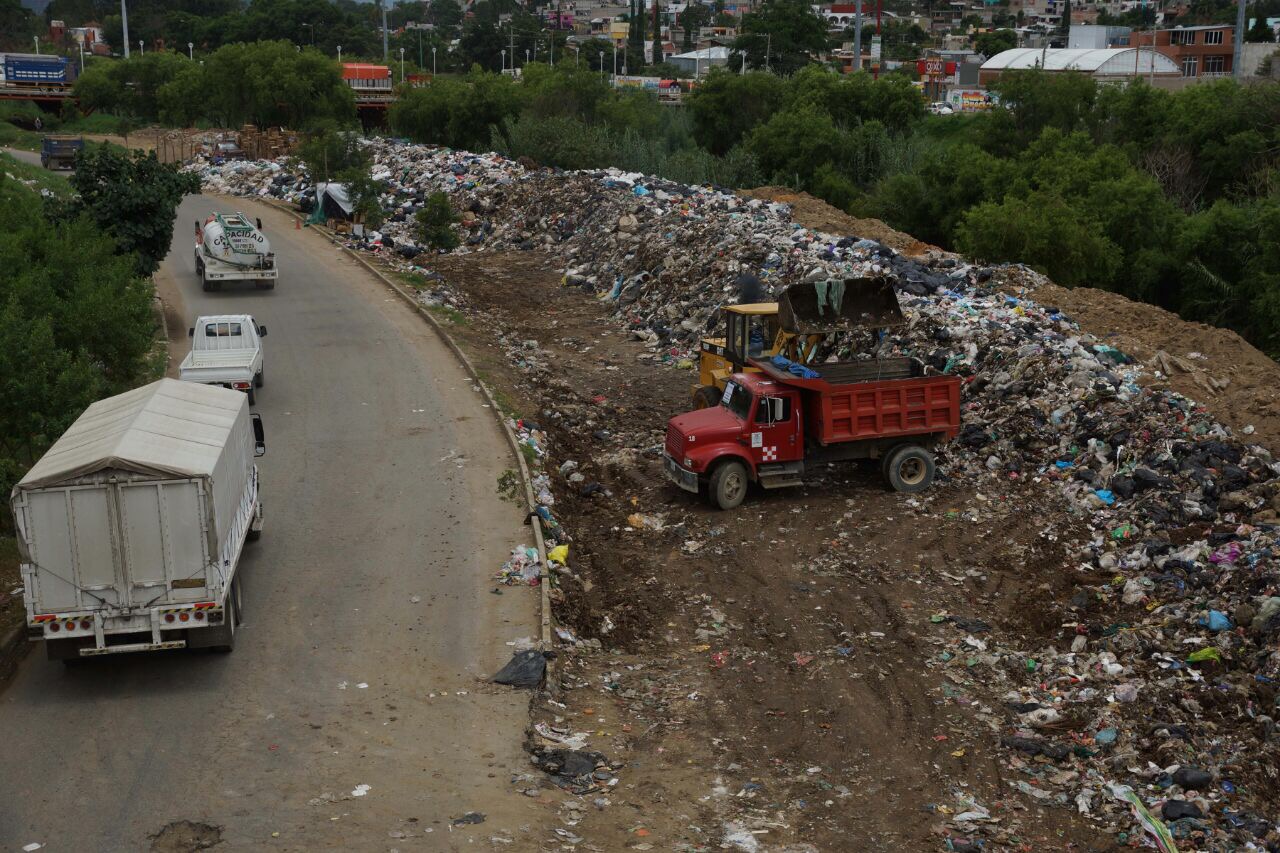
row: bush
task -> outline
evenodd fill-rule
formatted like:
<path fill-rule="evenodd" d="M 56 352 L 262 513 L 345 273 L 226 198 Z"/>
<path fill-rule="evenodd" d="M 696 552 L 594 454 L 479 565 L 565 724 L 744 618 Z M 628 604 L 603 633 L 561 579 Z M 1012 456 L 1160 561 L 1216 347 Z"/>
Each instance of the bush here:
<path fill-rule="evenodd" d="M 447 252 L 457 247 L 460 241 L 452 226 L 460 220 L 454 212 L 447 196 L 442 192 L 436 192 L 427 197 L 424 207 L 415 214 L 416 234 L 418 241 L 434 250 Z"/>

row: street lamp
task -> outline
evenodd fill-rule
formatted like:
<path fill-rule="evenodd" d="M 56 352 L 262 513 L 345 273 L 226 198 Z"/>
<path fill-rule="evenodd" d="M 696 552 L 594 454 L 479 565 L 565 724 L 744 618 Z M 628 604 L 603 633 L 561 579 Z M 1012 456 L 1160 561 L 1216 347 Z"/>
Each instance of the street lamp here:
<path fill-rule="evenodd" d="M 145 55 L 144 41 L 141 38 L 138 43 L 139 45 L 140 55 Z"/>
<path fill-rule="evenodd" d="M 35 47 L 35 51 L 36 55 L 40 55 L 39 44 L 39 37 L 35 35 L 34 39 Z"/>
<path fill-rule="evenodd" d="M 193 60 L 193 43 L 188 41 L 189 56 L 189 60 Z"/>
<path fill-rule="evenodd" d="M 600 72 L 603 78 L 604 74 L 603 67 L 604 69 L 603 62 L 603 51 L 599 51 Z"/>
<path fill-rule="evenodd" d="M 433 58 L 433 78 L 436 74 L 436 48 L 434 45 L 431 50 Z"/>
<path fill-rule="evenodd" d="M 615 42 L 613 52 L 613 74 L 616 83 L 616 78 L 618 73 L 617 62 L 617 53 L 616 44 Z"/>
<path fill-rule="evenodd" d="M 404 55 L 405 49 L 401 46 L 399 50 L 401 69 L 401 79 L 402 85 L 405 81 L 405 74 Z"/>
<path fill-rule="evenodd" d="M 526 54 L 526 65 L 529 64 L 530 58 L 530 53 L 529 49 L 526 48 L 525 52 Z"/>
<path fill-rule="evenodd" d="M 505 73 L 506 69 L 505 60 L 506 52 L 505 48 L 501 50 L 502 60 L 502 67 L 501 71 Z"/>
<path fill-rule="evenodd" d="M 342 46 L 340 45 L 336 45 L 338 62 L 341 64 L 341 60 Z"/>

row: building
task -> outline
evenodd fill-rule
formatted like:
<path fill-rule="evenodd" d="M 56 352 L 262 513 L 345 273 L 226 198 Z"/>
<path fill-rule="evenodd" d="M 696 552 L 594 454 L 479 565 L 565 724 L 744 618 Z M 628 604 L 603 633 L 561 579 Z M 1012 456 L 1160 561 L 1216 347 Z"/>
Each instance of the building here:
<path fill-rule="evenodd" d="M 1184 27 L 1135 33 L 1132 40 L 1135 46 L 1154 46 L 1155 50 L 1171 59 L 1180 70 L 1182 76 L 1187 78 L 1218 77 L 1231 76 L 1233 69 L 1233 53 L 1234 25 L 1209 25 L 1205 26 Z"/>
<path fill-rule="evenodd" d="M 1095 49 L 1125 47 L 1129 46 L 1131 31 L 1130 27 L 1091 25 L 1081 25 L 1073 24 L 1070 29 L 1067 48 L 1072 49 Z"/>
<path fill-rule="evenodd" d="M 727 64 L 730 54 L 730 48 L 723 46 L 714 46 L 706 48 L 674 55 L 667 57 L 667 61 L 679 68 L 682 72 L 697 76 L 705 75 L 713 67 L 721 67 Z"/>
<path fill-rule="evenodd" d="M 1006 71 L 1042 68 L 1047 72 L 1075 72 L 1087 74 L 1101 82 L 1126 80 L 1139 76 L 1153 80 L 1176 80 L 1182 75 L 1179 66 L 1169 57 L 1148 48 L 1091 49 L 1017 48 L 999 53 L 982 64 L 979 71 L 979 83 L 986 88 Z"/>

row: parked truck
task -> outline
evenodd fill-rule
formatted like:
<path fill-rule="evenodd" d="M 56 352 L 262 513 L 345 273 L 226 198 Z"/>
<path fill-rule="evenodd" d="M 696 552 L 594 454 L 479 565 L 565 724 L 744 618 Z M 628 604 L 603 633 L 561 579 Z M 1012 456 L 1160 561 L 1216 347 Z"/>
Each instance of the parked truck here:
<path fill-rule="evenodd" d="M 223 283 L 231 281 L 250 281 L 259 289 L 273 289 L 278 278 L 275 256 L 263 231 L 261 220 L 251 220 L 243 213 L 226 214 L 214 213 L 203 221 L 195 221 L 195 266 L 205 291 L 220 290 Z"/>
<path fill-rule="evenodd" d="M 264 521 L 256 458 L 266 452 L 261 419 L 249 412 L 246 396 L 223 389 L 165 379 L 91 405 L 12 489 L 11 502 L 16 528 L 29 639 L 45 641 L 49 659 L 77 660 L 85 657 L 146 650 L 209 647 L 228 653 L 234 647 L 242 602 L 239 570 L 244 543 L 258 537 Z"/>
<path fill-rule="evenodd" d="M 43 137 L 40 158 L 42 167 L 49 169 L 63 168 L 68 169 L 74 168 L 76 155 L 84 149 L 84 138 L 79 136 L 50 134 Z"/>
<path fill-rule="evenodd" d="M 251 407 L 256 401 L 255 390 L 265 385 L 264 360 L 262 340 L 267 334 L 267 327 L 258 325 L 250 314 L 200 316 L 195 325 L 188 330 L 193 346 L 178 368 L 180 381 L 213 385 L 244 392 Z"/>
<path fill-rule="evenodd" d="M 919 360 L 903 357 L 801 363 L 779 353 L 771 357 L 749 355 L 750 335 L 730 333 L 724 358 L 747 368 L 727 376 L 717 404 L 673 417 L 668 423 L 664 464 L 668 478 L 687 491 L 706 494 L 712 504 L 726 510 L 741 505 L 752 482 L 769 489 L 802 484 L 807 471 L 820 464 L 867 459 L 880 460 L 884 477 L 895 490 L 911 493 L 928 488 L 936 472 L 931 447 L 956 436 L 960 428 L 960 379 L 951 375 L 927 375 Z M 797 339 L 811 335 L 827 310 L 817 309 L 830 296 L 826 287 L 819 289 L 819 303 L 811 295 L 791 291 L 777 322 Z M 895 313 L 880 309 L 866 315 L 873 328 Z M 851 330 L 858 325 L 855 314 L 847 314 L 839 323 Z M 844 283 L 856 287 L 856 279 Z"/>
<path fill-rule="evenodd" d="M 77 66 L 65 57 L 45 54 L 4 53 L 0 55 L 0 68 L 3 72 L 3 84 L 8 87 L 62 89 L 68 88 L 75 83 Z"/>

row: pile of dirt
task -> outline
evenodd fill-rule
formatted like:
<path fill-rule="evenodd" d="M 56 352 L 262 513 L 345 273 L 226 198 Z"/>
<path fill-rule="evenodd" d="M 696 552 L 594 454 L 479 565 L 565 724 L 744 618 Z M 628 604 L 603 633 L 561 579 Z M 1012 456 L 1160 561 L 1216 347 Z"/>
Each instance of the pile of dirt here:
<path fill-rule="evenodd" d="M 997 272 L 997 279 L 1007 292 L 1031 298 L 1042 305 L 1056 307 L 1095 335 L 1163 373 L 1161 361 L 1172 370 L 1161 381 L 1149 376 L 1148 387 L 1168 387 L 1197 401 L 1238 434 L 1252 434 L 1252 440 L 1271 448 L 1280 448 L 1280 366 L 1231 330 L 1185 320 L 1166 310 L 1107 291 L 1090 288 L 1068 288 L 1049 283 L 1044 278 L 1015 267 Z"/>
<path fill-rule="evenodd" d="M 791 208 L 793 221 L 807 228 L 837 235 L 849 235 L 877 241 L 903 254 L 913 257 L 922 257 L 931 252 L 942 252 L 937 248 L 896 230 L 877 219 L 866 219 L 854 217 L 807 193 L 779 186 L 764 186 L 738 191 L 741 196 L 788 204 Z"/>

